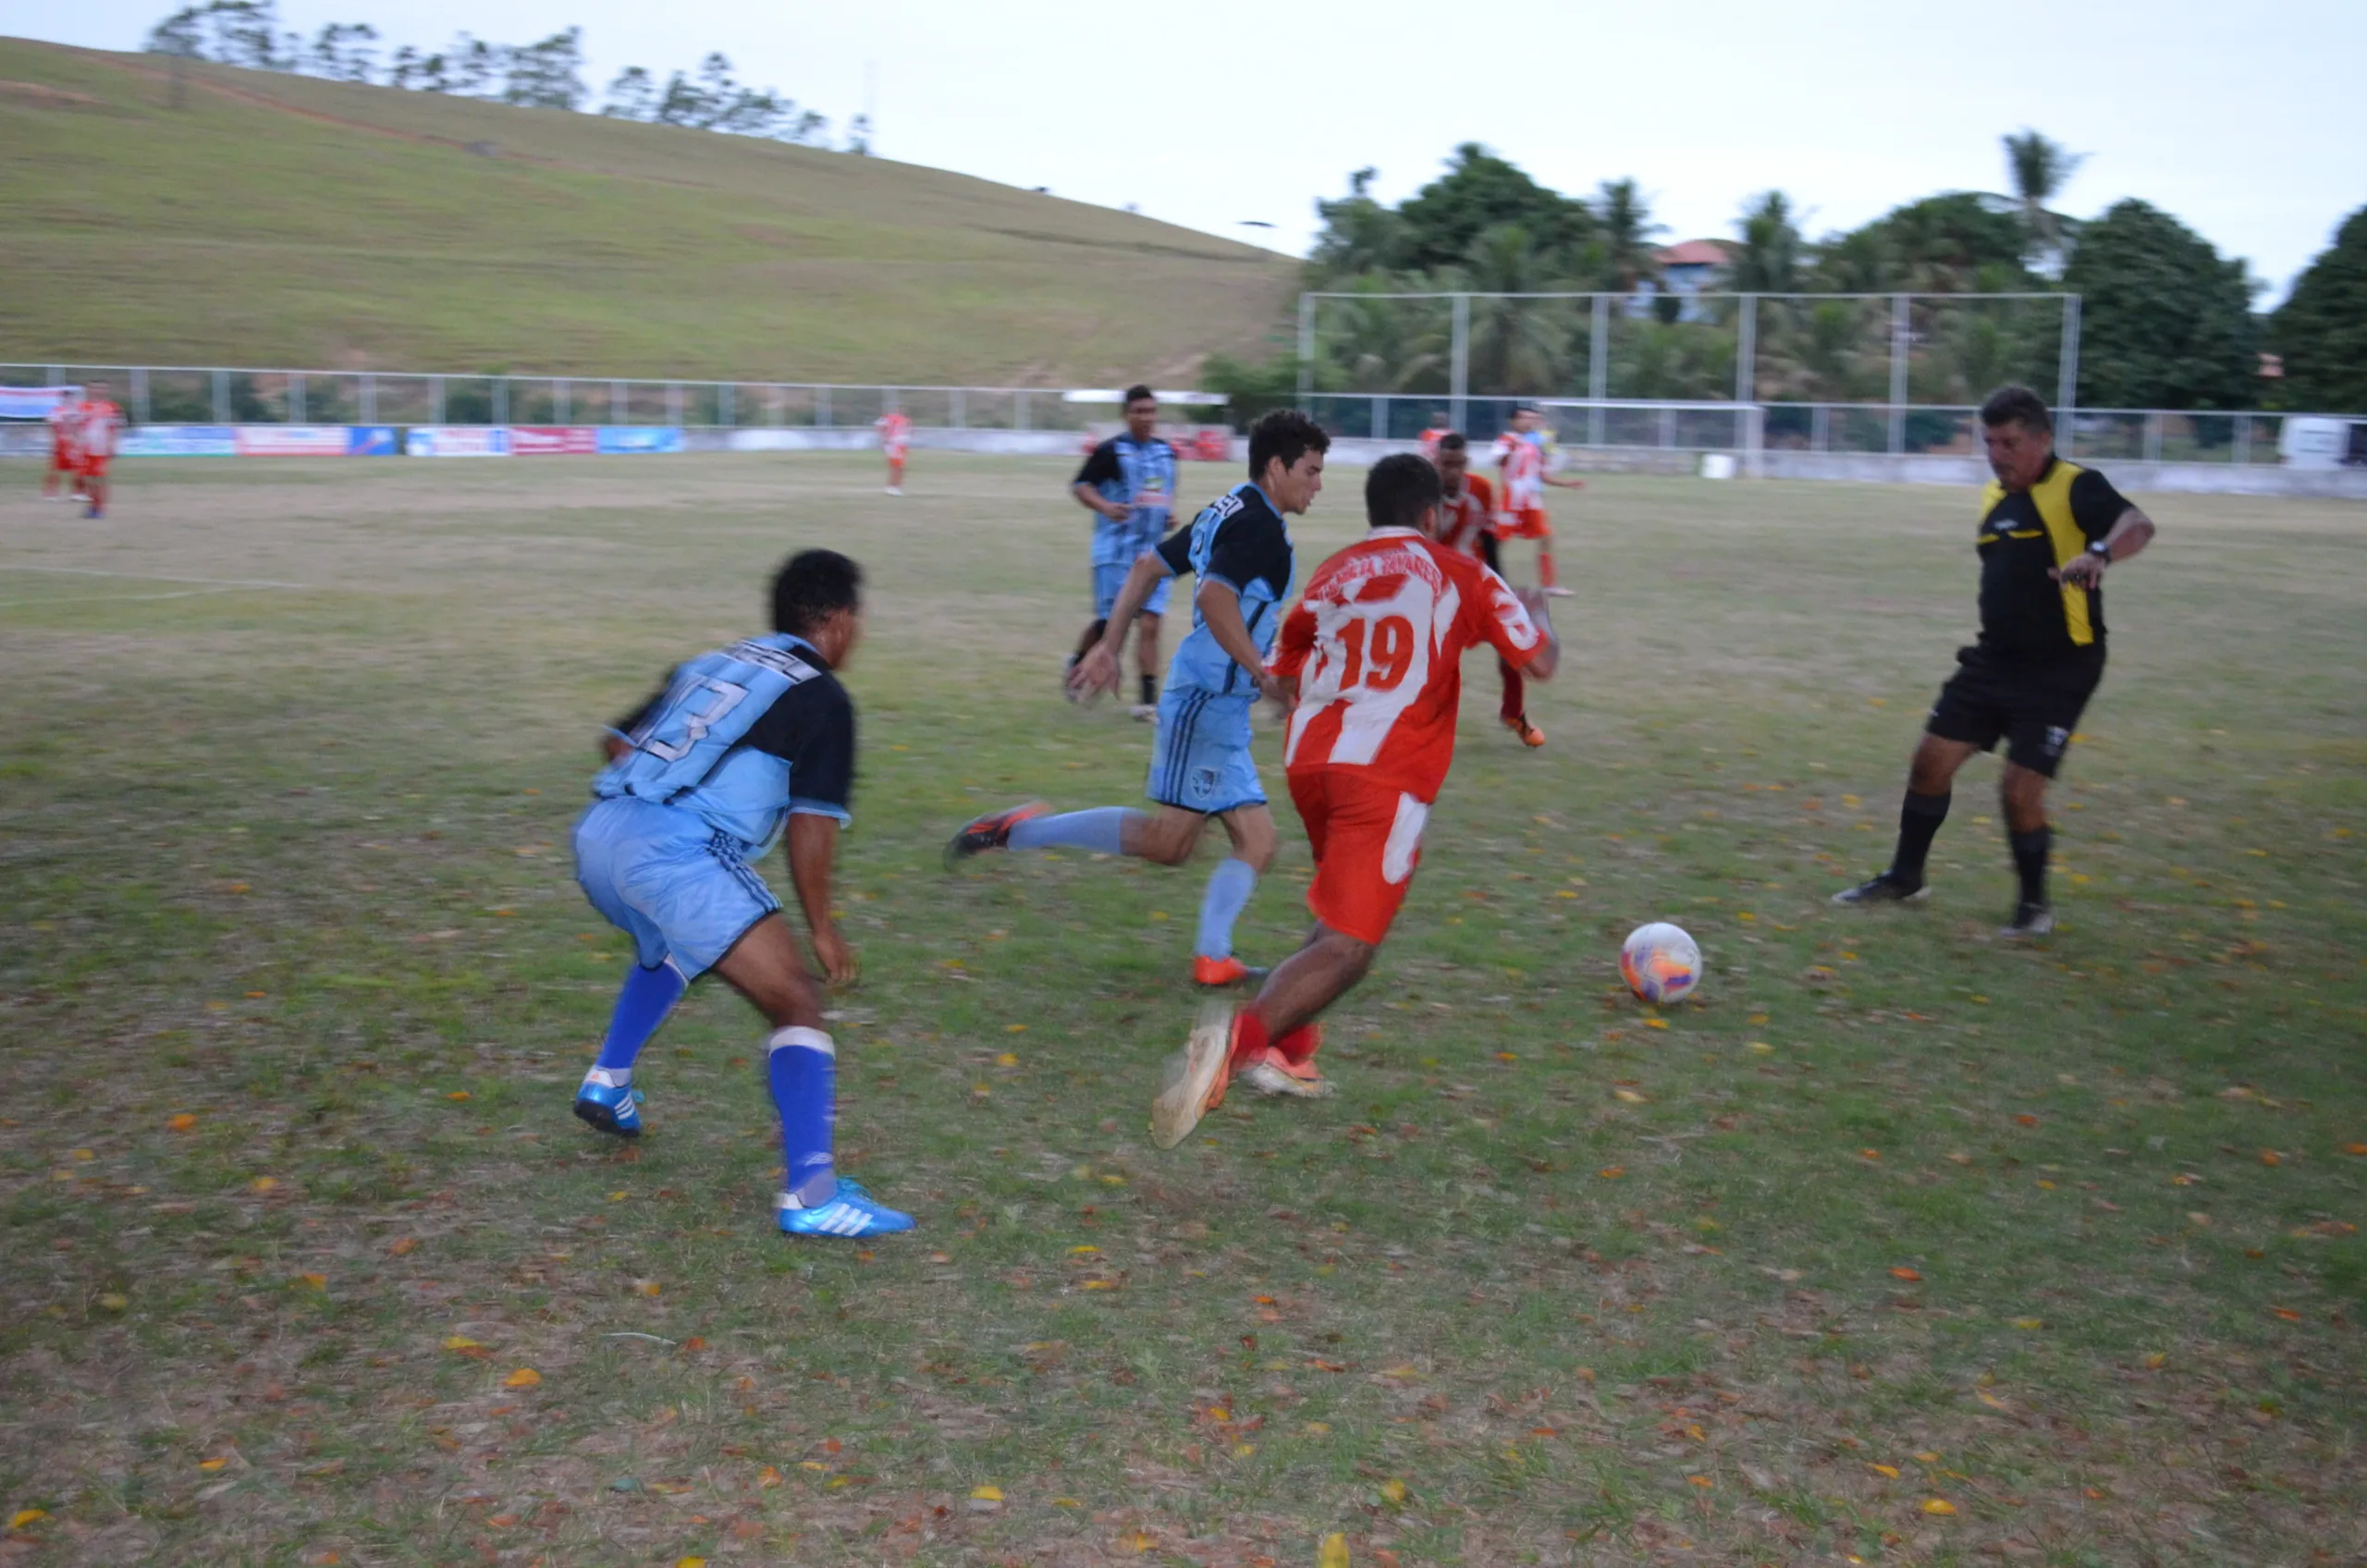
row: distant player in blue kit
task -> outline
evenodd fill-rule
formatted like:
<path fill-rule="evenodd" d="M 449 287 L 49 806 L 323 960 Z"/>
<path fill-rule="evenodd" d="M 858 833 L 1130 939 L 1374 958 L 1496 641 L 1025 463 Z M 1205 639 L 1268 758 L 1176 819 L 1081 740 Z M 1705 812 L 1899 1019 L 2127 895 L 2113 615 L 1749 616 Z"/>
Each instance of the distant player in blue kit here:
<path fill-rule="evenodd" d="M 1171 445 L 1156 435 L 1159 404 L 1150 387 L 1137 384 L 1124 393 L 1125 432 L 1098 445 L 1072 481 L 1072 496 L 1097 517 L 1091 549 L 1094 614 L 1068 664 L 1069 673 L 1104 638 L 1112 608 L 1136 558 L 1158 545 L 1170 528 L 1176 490 L 1177 456 Z M 1158 700 L 1157 675 L 1160 625 L 1169 600 L 1170 580 L 1159 580 L 1135 619 L 1141 700 L 1136 716 L 1151 718 Z"/>
<path fill-rule="evenodd" d="M 1082 694 L 1119 689 L 1121 655 L 1133 614 L 1175 575 L 1196 573 L 1193 628 L 1178 646 L 1158 709 L 1156 738 L 1147 787 L 1155 812 L 1112 807 L 1052 815 L 1034 802 L 976 818 L 956 834 L 946 851 L 949 864 L 989 851 L 1073 848 L 1179 865 L 1193 854 L 1210 817 L 1222 820 L 1233 851 L 1210 875 L 1201 907 L 1193 969 L 1196 984 L 1216 987 L 1263 976 L 1233 954 L 1233 928 L 1276 850 L 1275 826 L 1250 748 L 1252 706 L 1261 695 L 1280 700 L 1283 688 L 1264 667 L 1294 584 L 1294 558 L 1284 518 L 1305 512 L 1320 490 L 1329 437 L 1312 420 L 1295 410 L 1275 410 L 1257 421 L 1249 436 L 1249 483 L 1240 484 L 1134 563 L 1110 610 L 1104 637 L 1079 663 L 1071 685 Z"/>
<path fill-rule="evenodd" d="M 821 971 L 834 983 L 854 979 L 857 961 L 829 915 L 835 838 L 848 818 L 855 746 L 853 706 L 836 677 L 862 637 L 861 570 L 844 555 L 812 549 L 789 558 L 772 583 L 773 631 L 692 658 L 607 741 L 608 762 L 573 838 L 579 883 L 599 913 L 635 940 L 637 962 L 626 974 L 605 1041 L 574 1101 L 575 1115 L 599 1130 L 636 1138 L 642 1124 L 632 1064 L 692 980 L 713 969 L 767 1019 L 769 1085 L 781 1120 L 786 1189 L 777 1201 L 779 1228 L 787 1234 L 861 1237 L 912 1229 L 912 1218 L 880 1205 L 833 1166 L 835 1044 L 822 1026 L 820 993 L 772 892 L 752 866 L 786 829 L 788 863 Z"/>

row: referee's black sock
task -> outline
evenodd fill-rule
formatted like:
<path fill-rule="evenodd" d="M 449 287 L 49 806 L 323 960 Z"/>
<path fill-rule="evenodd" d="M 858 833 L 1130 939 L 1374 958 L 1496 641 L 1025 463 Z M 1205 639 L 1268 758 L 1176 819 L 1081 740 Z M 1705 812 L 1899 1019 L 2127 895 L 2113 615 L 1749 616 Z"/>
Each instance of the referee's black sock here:
<path fill-rule="evenodd" d="M 1909 790 L 1905 794 L 1901 809 L 1899 835 L 1889 876 L 1911 890 L 1923 885 L 1926 860 L 1931 843 L 1948 814 L 1952 801 L 1952 791 L 1930 796 Z"/>
<path fill-rule="evenodd" d="M 1155 676 L 1146 673 L 1140 676 L 1140 689 L 1142 704 L 1146 706 L 1156 706 L 1159 700 Z"/>
<path fill-rule="evenodd" d="M 2020 881 L 2020 902 L 2044 906 L 2046 870 L 2051 849 L 2051 827 L 2042 827 L 2033 831 L 2010 833 L 2009 838 L 2012 854 Z"/>

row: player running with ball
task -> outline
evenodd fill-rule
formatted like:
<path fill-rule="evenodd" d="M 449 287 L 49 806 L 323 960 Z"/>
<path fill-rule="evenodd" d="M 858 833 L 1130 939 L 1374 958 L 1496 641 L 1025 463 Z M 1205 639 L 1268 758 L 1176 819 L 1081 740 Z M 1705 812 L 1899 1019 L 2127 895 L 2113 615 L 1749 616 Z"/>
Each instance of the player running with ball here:
<path fill-rule="evenodd" d="M 786 1190 L 777 1198 L 778 1226 L 785 1234 L 860 1237 L 912 1229 L 912 1218 L 882 1206 L 834 1168 L 835 1044 L 823 1027 L 820 993 L 771 891 L 751 865 L 786 830 L 788 861 L 821 969 L 833 983 L 852 980 L 857 962 L 829 915 L 834 839 L 848 816 L 855 742 L 853 707 L 837 678 L 863 632 L 859 568 L 837 552 L 810 549 L 789 559 L 773 582 L 773 631 L 692 658 L 608 742 L 609 763 L 573 836 L 579 882 L 595 909 L 636 942 L 638 965 L 627 972 L 606 1039 L 574 1101 L 574 1114 L 599 1130 L 634 1138 L 642 1130 L 633 1062 L 691 982 L 710 968 L 747 998 L 769 1023 L 767 1076 L 781 1124 Z"/>
<path fill-rule="evenodd" d="M 1294 700 L 1284 763 L 1293 800 L 1305 824 L 1317 867 L 1306 899 L 1317 924 L 1302 948 L 1277 967 L 1247 1006 L 1208 1008 L 1150 1111 L 1154 1143 L 1171 1148 L 1215 1106 L 1234 1073 L 1263 1092 L 1307 1096 L 1330 1091 L 1314 1061 L 1321 1038 L 1317 1015 L 1362 979 L 1403 902 L 1419 857 L 1421 831 L 1452 762 L 1463 652 L 1483 641 L 1538 680 L 1553 675 L 1560 651 L 1539 594 L 1519 594 L 1478 560 L 1437 542 L 1442 487 L 1436 468 L 1415 454 L 1394 454 L 1375 464 L 1366 486 L 1368 535 L 1322 563 L 1283 624 L 1272 673 Z"/>

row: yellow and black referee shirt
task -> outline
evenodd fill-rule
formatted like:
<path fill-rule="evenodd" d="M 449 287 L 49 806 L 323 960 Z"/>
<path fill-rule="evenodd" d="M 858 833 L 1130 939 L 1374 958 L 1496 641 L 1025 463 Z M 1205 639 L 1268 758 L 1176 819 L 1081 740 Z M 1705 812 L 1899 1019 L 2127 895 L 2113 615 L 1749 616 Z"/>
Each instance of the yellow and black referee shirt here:
<path fill-rule="evenodd" d="M 2101 654 L 2105 636 L 2101 589 L 2084 589 L 2058 582 L 2048 575 L 2106 534 L 2130 505 L 2099 472 L 2054 457 L 2040 480 L 2026 492 L 2009 492 L 1993 479 L 1984 491 L 1977 546 L 1982 568 L 1980 602 L 1981 644 L 1993 652 L 2018 658 L 2038 659 L 2073 655 L 2091 648 Z"/>

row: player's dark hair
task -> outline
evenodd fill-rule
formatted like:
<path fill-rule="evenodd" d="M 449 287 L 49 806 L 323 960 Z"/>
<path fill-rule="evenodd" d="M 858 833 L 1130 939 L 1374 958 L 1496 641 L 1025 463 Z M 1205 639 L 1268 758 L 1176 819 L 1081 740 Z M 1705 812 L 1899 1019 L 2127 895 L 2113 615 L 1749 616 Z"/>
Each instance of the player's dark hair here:
<path fill-rule="evenodd" d="M 1460 432 L 1449 431 L 1441 435 L 1437 445 L 1441 451 L 1453 450 L 1458 451 L 1466 450 L 1467 447 L 1466 437 Z"/>
<path fill-rule="evenodd" d="M 1435 466 L 1416 453 L 1397 453 L 1380 459 L 1368 472 L 1365 494 L 1368 523 L 1373 527 L 1418 528 L 1423 511 L 1441 504 L 1443 484 Z"/>
<path fill-rule="evenodd" d="M 2051 433 L 2054 428 L 2050 412 L 2044 401 L 2030 388 L 2017 385 L 2006 385 L 1992 392 L 1981 406 L 1980 418 L 1985 427 L 1993 427 L 2014 423 L 2033 433 Z"/>
<path fill-rule="evenodd" d="M 1327 453 L 1331 438 L 1312 418 L 1295 410 L 1278 409 L 1262 415 L 1250 428 L 1248 446 L 1248 472 L 1253 481 L 1261 482 L 1269 460 L 1279 459 L 1286 469 L 1294 467 L 1306 452 Z"/>
<path fill-rule="evenodd" d="M 840 610 L 859 608 L 862 570 L 847 556 L 825 548 L 802 551 L 789 558 L 779 570 L 772 586 L 773 625 L 778 631 L 804 636 Z"/>
<path fill-rule="evenodd" d="M 1146 385 L 1138 384 L 1127 388 L 1123 395 L 1122 403 L 1128 406 L 1136 401 L 1147 399 L 1156 400 L 1156 396 L 1152 389 Z"/>

